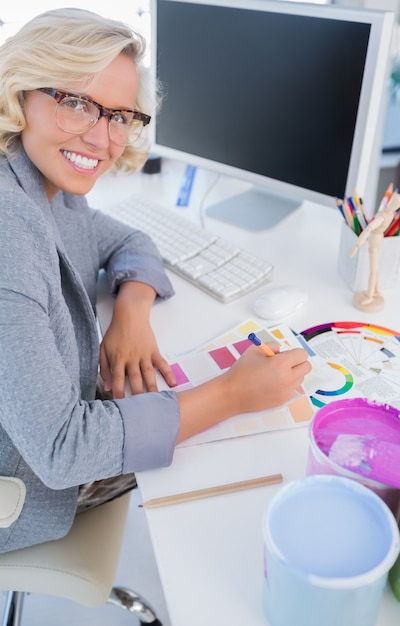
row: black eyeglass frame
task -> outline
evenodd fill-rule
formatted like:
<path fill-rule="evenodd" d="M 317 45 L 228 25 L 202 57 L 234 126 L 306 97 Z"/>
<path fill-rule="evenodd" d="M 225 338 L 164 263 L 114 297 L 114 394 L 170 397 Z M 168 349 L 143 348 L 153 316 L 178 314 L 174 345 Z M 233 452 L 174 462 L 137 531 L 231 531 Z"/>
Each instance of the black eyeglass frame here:
<path fill-rule="evenodd" d="M 125 109 L 113 109 L 104 107 L 88 96 L 84 95 L 67 92 L 51 88 L 39 88 L 38 90 L 43 92 L 55 99 L 58 105 L 64 98 L 69 97 L 79 99 L 92 104 L 99 110 L 99 116 L 96 120 L 96 123 L 102 116 L 107 118 L 110 123 L 113 115 L 124 112 L 133 114 L 132 120 L 137 120 L 142 122 L 143 126 L 147 126 L 151 120 L 151 116 L 148 115 L 137 110 Z"/>

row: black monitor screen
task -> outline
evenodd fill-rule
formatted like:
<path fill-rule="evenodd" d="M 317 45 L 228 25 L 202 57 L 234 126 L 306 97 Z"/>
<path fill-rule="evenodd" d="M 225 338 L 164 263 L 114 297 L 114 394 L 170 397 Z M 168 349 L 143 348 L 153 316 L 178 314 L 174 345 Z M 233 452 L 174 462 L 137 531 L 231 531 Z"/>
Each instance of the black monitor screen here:
<path fill-rule="evenodd" d="M 371 25 L 367 23 L 267 11 L 166 0 L 157 0 L 157 39 L 156 44 L 157 74 L 164 91 L 163 103 L 157 116 L 156 137 L 157 144 L 330 196 L 343 197 L 345 193 Z"/>

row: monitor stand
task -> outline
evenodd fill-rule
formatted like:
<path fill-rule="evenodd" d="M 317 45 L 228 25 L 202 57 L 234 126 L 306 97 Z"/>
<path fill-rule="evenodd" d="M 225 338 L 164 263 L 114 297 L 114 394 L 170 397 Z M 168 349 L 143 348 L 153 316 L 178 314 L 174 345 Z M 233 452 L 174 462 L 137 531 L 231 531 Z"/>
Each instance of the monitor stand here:
<path fill-rule="evenodd" d="M 295 211 L 302 203 L 285 196 L 276 194 L 259 189 L 254 188 L 207 207 L 205 212 L 207 216 L 222 221 L 249 231 L 260 231 L 272 228 Z"/>

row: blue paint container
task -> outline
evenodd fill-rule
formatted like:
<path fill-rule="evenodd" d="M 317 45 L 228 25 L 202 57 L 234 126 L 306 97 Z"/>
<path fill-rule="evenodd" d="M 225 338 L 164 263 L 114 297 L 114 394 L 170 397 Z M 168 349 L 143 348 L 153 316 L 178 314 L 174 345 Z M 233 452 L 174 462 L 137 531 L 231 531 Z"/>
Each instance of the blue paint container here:
<path fill-rule="evenodd" d="M 348 478 L 325 475 L 314 475 L 295 481 L 282 488 L 272 500 L 263 520 L 265 570 L 263 590 L 264 609 L 270 626 L 374 626 L 389 570 L 400 552 L 400 538 L 396 520 L 387 505 L 370 489 Z"/>

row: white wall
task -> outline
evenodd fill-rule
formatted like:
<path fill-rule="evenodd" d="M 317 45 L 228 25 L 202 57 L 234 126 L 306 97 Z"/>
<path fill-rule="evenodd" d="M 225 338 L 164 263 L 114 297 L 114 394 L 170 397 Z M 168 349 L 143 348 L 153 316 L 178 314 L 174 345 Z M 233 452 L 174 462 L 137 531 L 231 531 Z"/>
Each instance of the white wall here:
<path fill-rule="evenodd" d="M 5 2 L 5 0 L 0 0 L 0 46 L 6 38 L 14 34 L 27 21 L 40 13 L 51 9 L 60 8 L 67 6 L 77 6 L 80 8 L 93 11 L 108 17 L 123 21 L 132 25 L 141 30 L 147 39 L 149 35 L 149 0 L 77 0 L 71 2 L 67 0 L 36 0 L 28 5 L 25 0 L 14 0 L 11 2 Z"/>
<path fill-rule="evenodd" d="M 334 4 L 356 8 L 376 9 L 387 10 L 392 10 L 396 11 L 399 10 L 400 0 L 332 0 L 331 4 Z"/>

